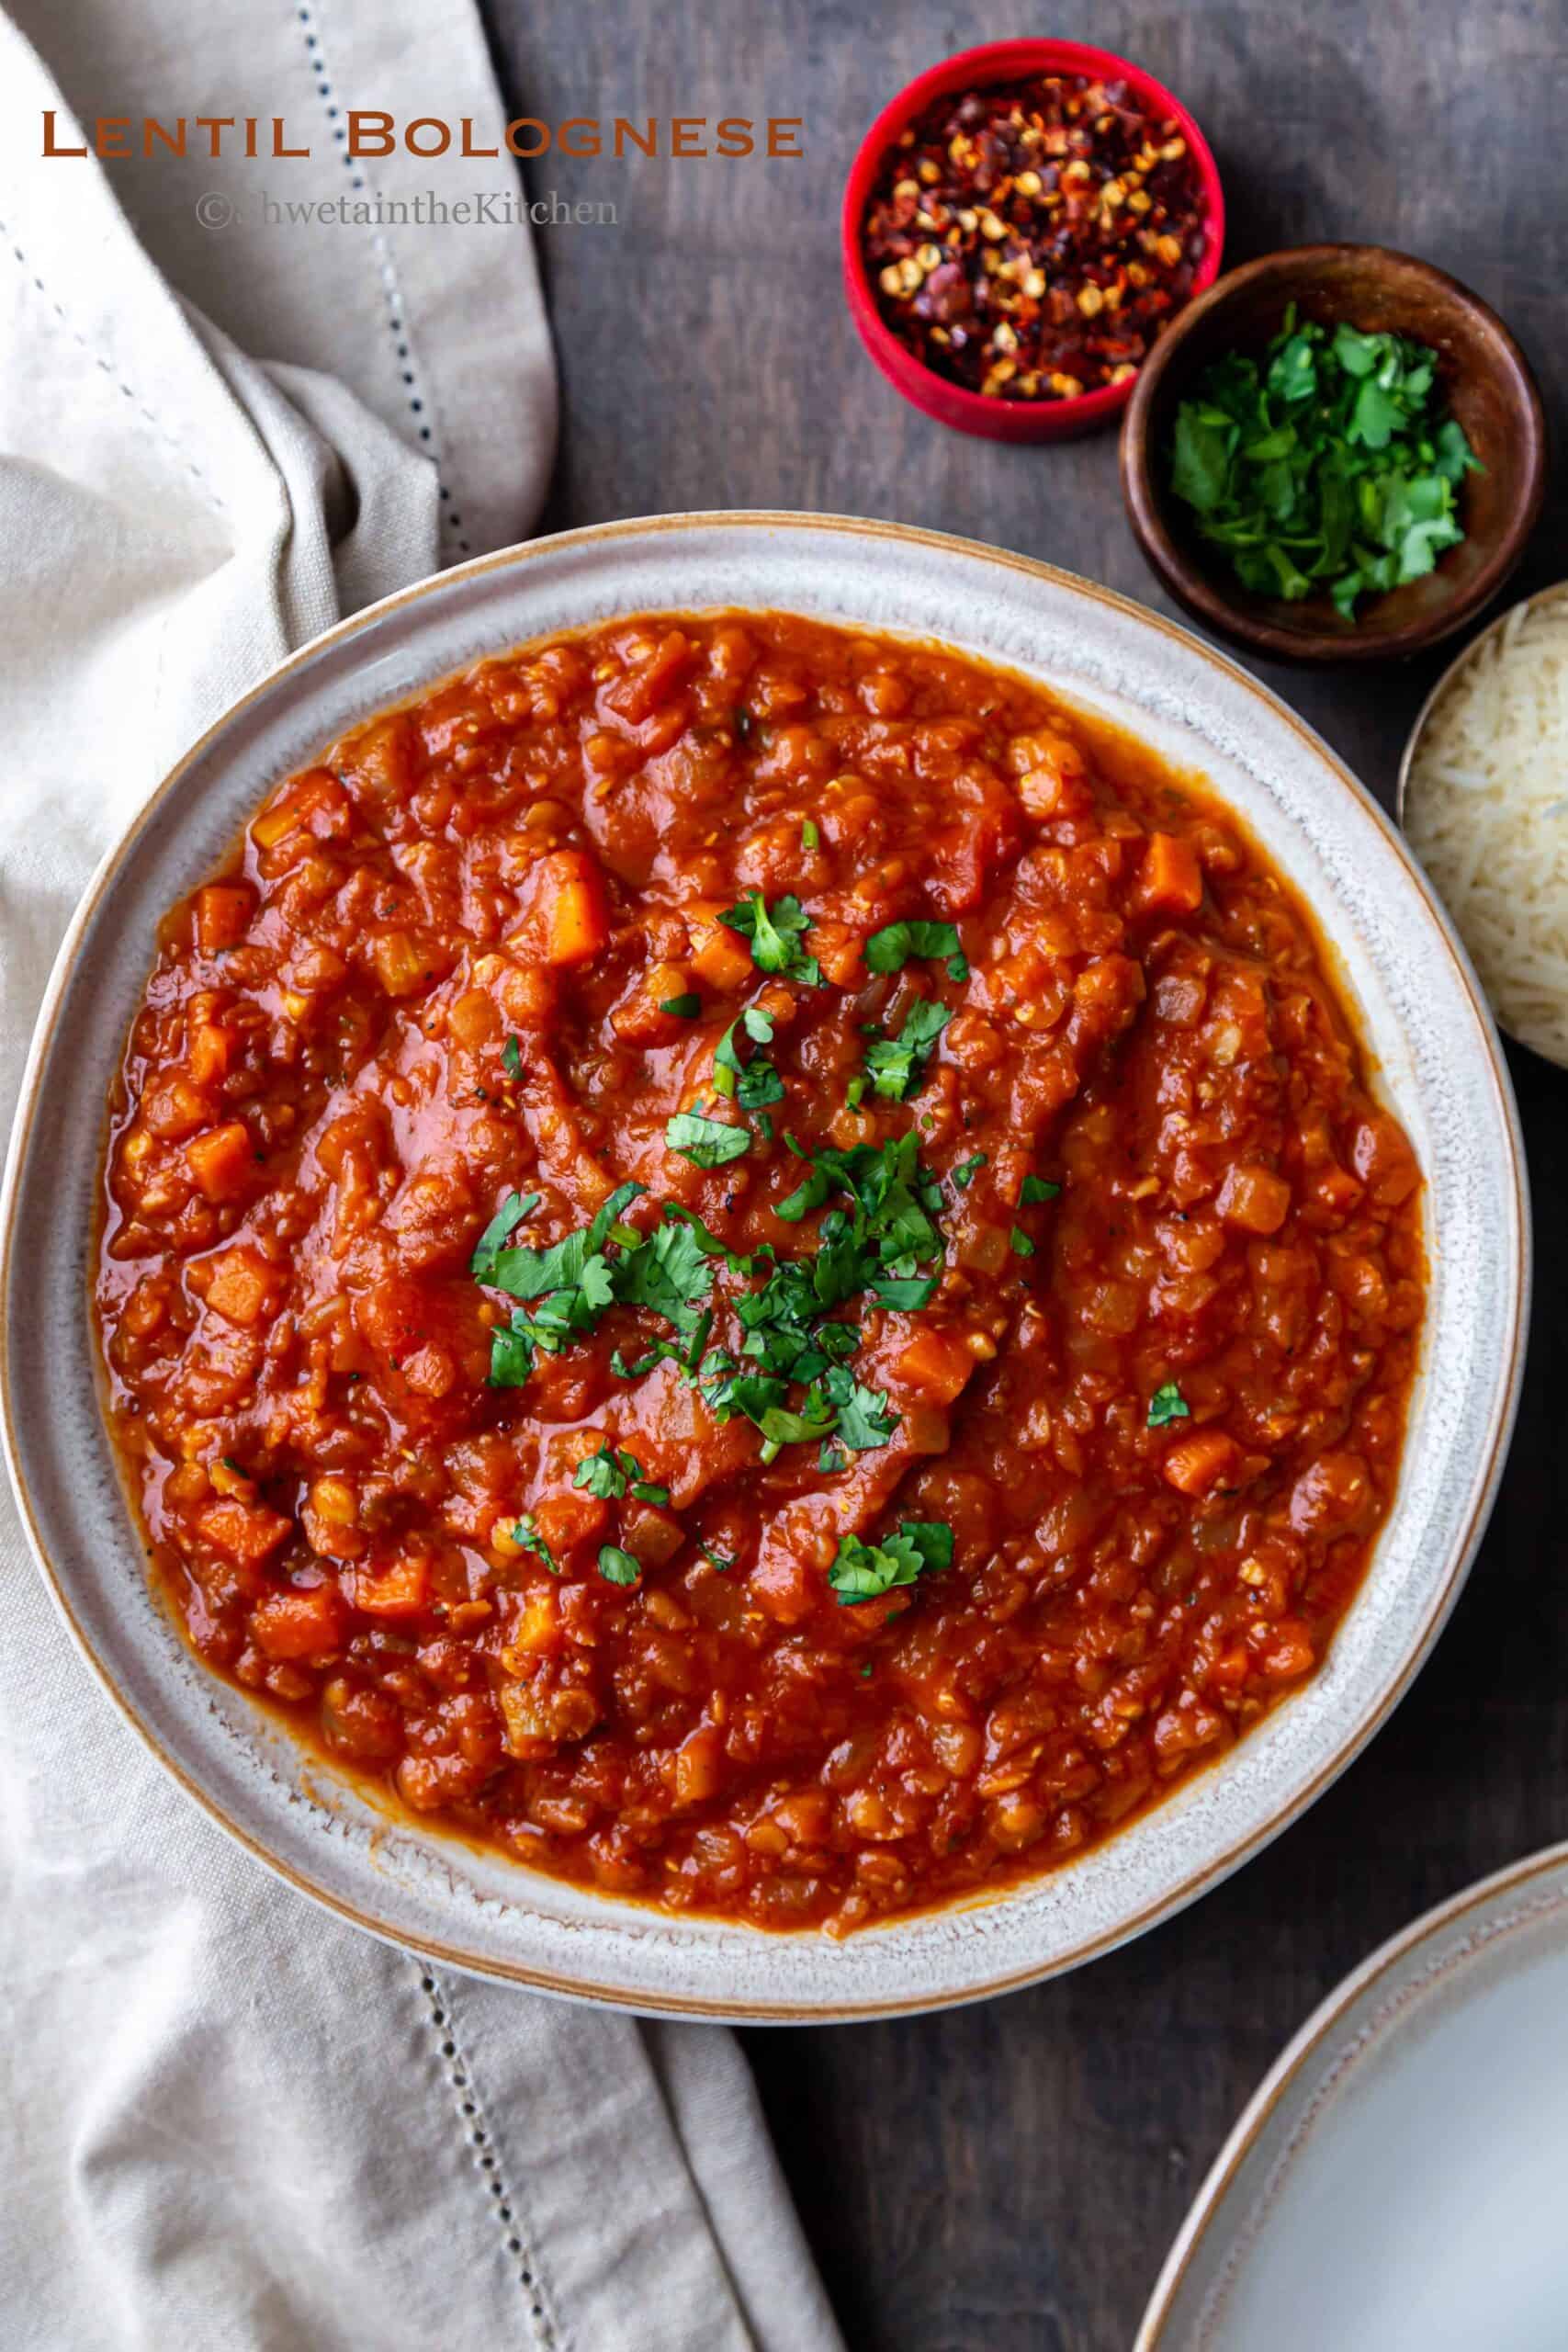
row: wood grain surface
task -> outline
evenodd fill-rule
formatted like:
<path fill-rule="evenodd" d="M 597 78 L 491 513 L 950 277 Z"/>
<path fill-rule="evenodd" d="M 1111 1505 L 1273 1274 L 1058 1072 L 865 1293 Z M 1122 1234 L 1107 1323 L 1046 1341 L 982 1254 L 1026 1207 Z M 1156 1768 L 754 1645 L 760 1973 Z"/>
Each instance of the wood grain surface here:
<path fill-rule="evenodd" d="M 930 0 L 869 8 L 833 1 L 482 0 L 508 107 L 553 123 L 575 116 L 800 116 L 801 161 L 541 158 L 527 170 L 531 194 L 615 203 L 617 222 L 538 232 L 562 373 L 562 443 L 546 528 L 625 515 L 728 505 L 836 510 L 941 527 L 1045 558 L 1168 610 L 1123 523 L 1113 435 L 1054 449 L 1010 449 L 954 435 L 905 407 L 864 359 L 838 292 L 837 200 L 856 142 L 883 102 L 920 68 L 969 43 L 1030 30 L 1089 40 L 1140 60 L 1185 98 L 1215 147 L 1231 209 L 1230 260 L 1321 237 L 1385 242 L 1432 259 L 1488 297 L 1516 331 L 1540 372 L 1559 448 L 1568 379 L 1568 211 L 1559 198 L 1568 26 L 1559 0 L 1325 0 L 1154 6 L 1066 0 L 1043 23 Z M 1499 1508 L 1467 1591 L 1431 1665 L 1375 1745 L 1311 1814 L 1219 1892 L 1118 1955 L 1037 1991 L 925 2021 L 748 2036 L 748 2047 L 785 2168 L 853 2352 L 1122 2352 L 1190 2197 L 1241 2107 L 1286 2039 L 1348 1968 L 1419 1911 L 1510 1859 L 1568 1834 L 1568 1448 L 1562 1430 L 1568 1384 L 1568 1078 L 1521 1052 L 1513 1056 L 1538 1212 L 1535 1322 L 1523 1408 Z M 1259 673 L 1323 731 L 1386 803 L 1409 723 L 1442 658 L 1388 673 Z M 1517 592 L 1568 572 L 1567 500 L 1557 482 Z"/>

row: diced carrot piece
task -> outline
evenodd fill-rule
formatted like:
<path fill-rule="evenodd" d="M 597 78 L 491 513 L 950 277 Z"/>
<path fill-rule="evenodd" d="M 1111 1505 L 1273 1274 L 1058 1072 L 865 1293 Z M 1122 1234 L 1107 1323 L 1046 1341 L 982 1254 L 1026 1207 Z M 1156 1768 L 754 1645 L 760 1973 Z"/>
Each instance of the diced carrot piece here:
<path fill-rule="evenodd" d="M 679 629 L 665 633 L 647 665 L 632 672 L 607 690 L 604 701 L 622 716 L 637 724 L 651 715 L 695 662 L 695 648 Z"/>
<path fill-rule="evenodd" d="M 400 998 L 412 994 L 432 974 L 428 956 L 408 932 L 399 929 L 378 934 L 372 943 L 371 955 L 382 987 L 388 995 Z"/>
<path fill-rule="evenodd" d="M 447 1015 L 447 1033 L 458 1046 L 469 1051 L 479 1051 L 495 1041 L 502 1030 L 502 1017 L 495 1001 L 485 989 L 475 987 L 462 990 L 451 1004 Z"/>
<path fill-rule="evenodd" d="M 143 1100 L 142 1114 L 149 1128 L 162 1137 L 172 1140 L 193 1135 L 211 1117 L 211 1104 L 185 1076 L 176 1071 L 164 1075 L 148 1091 Z"/>
<path fill-rule="evenodd" d="M 747 1589 L 750 1599 L 779 1623 L 790 1626 L 803 1622 L 818 1604 L 819 1581 L 796 1555 L 778 1544 L 762 1557 L 750 1577 Z"/>
<path fill-rule="evenodd" d="M 331 1652 L 340 1645 L 344 1631 L 345 1614 L 341 1596 L 334 1585 L 323 1584 L 317 1587 L 270 1593 L 257 1602 L 251 1615 L 251 1632 L 258 1646 L 272 1657 L 281 1659 L 309 1658 Z"/>
<path fill-rule="evenodd" d="M 404 1381 L 416 1394 L 437 1400 L 449 1394 L 457 1380 L 458 1367 L 448 1349 L 425 1343 L 402 1359 L 399 1367 Z"/>
<path fill-rule="evenodd" d="M 1285 1618 L 1258 1637 L 1258 1664 L 1269 1679 L 1280 1681 L 1294 1679 L 1313 1670 L 1317 1659 L 1310 1627 L 1301 1619 Z"/>
<path fill-rule="evenodd" d="M 717 991 L 729 993 L 746 985 L 754 969 L 749 943 L 721 922 L 716 910 L 694 917 L 688 914 L 688 928 L 692 943 L 690 964 L 702 979 Z"/>
<path fill-rule="evenodd" d="M 581 852 L 556 852 L 542 861 L 538 883 L 545 912 L 545 959 L 551 967 L 580 963 L 600 953 L 609 938 L 608 907 L 602 872 L 593 859 Z"/>
<path fill-rule="evenodd" d="M 367 1553 L 369 1539 L 358 1523 L 358 1497 L 355 1485 L 344 1476 L 329 1473 L 315 1476 L 300 1512 L 301 1526 L 311 1549 L 321 1556 L 352 1562 Z"/>
<path fill-rule="evenodd" d="M 1276 1173 L 1255 1164 L 1235 1164 L 1227 1171 L 1217 1198 L 1218 1213 L 1227 1223 L 1259 1236 L 1271 1235 L 1279 1230 L 1290 1210 L 1292 1196 L 1291 1185 Z"/>
<path fill-rule="evenodd" d="M 225 1252 L 210 1262 L 206 1289 L 206 1303 L 228 1320 L 241 1326 L 252 1326 L 262 1318 L 277 1279 L 274 1269 L 254 1250 L 241 1245 Z"/>
<path fill-rule="evenodd" d="M 1197 1498 L 1235 1477 L 1242 1459 L 1240 1449 L 1230 1437 L 1219 1430 L 1199 1430 L 1176 1443 L 1166 1454 L 1161 1469 L 1167 1481 L 1184 1494 Z"/>
<path fill-rule="evenodd" d="M 293 1521 L 266 1508 L 227 1498 L 208 1504 L 199 1514 L 197 1524 L 201 1535 L 214 1548 L 239 1564 L 254 1565 L 267 1558 L 288 1540 L 293 1531 Z"/>
<path fill-rule="evenodd" d="M 1191 912 L 1199 907 L 1202 895 L 1202 876 L 1195 850 L 1190 841 L 1158 832 L 1150 835 L 1141 868 L 1137 891 L 1137 904 L 1142 911 Z"/>
<path fill-rule="evenodd" d="M 233 1121 L 195 1137 L 186 1148 L 186 1159 L 203 1194 L 214 1203 L 234 1200 L 243 1190 L 255 1166 L 251 1137 L 243 1122 Z"/>
<path fill-rule="evenodd" d="M 920 1330 L 898 1357 L 897 1369 L 900 1384 L 931 1402 L 946 1405 L 958 1396 L 974 1371 L 976 1357 L 959 1334 L 933 1328 Z"/>
<path fill-rule="evenodd" d="M 522 921 L 506 944 L 513 954 L 525 960 L 551 967 L 581 963 L 600 952 L 609 938 L 609 912 L 603 872 L 593 857 L 582 851 L 562 850 L 546 854 L 532 867 L 525 884 Z"/>
<path fill-rule="evenodd" d="M 502 1010 L 514 1030 L 526 1031 L 546 1029 L 555 1010 L 557 982 L 540 967 L 506 963 L 501 971 L 497 983 Z"/>
<path fill-rule="evenodd" d="M 237 1040 L 234 1030 L 220 1024 L 204 1023 L 197 1026 L 189 1046 L 188 1061 L 192 1078 L 197 1087 L 210 1086 L 227 1073 L 231 1065 Z"/>
<path fill-rule="evenodd" d="M 254 906 L 254 893 L 247 883 L 207 885 L 198 893 L 197 916 L 197 943 L 203 954 L 211 955 L 236 944 L 245 936 Z"/>
<path fill-rule="evenodd" d="M 430 1570 L 427 1558 L 410 1554 L 375 1570 L 357 1569 L 354 1582 L 354 1603 L 361 1611 L 382 1616 L 396 1617 L 421 1613 L 429 1605 Z"/>
<path fill-rule="evenodd" d="M 659 1566 L 673 1556 L 686 1539 L 680 1520 L 655 1505 L 630 1500 L 624 1509 L 623 1540 L 645 1566 Z"/>
<path fill-rule="evenodd" d="M 630 1044 L 666 1045 L 692 1033 L 689 1018 L 660 1010 L 663 1004 L 690 993 L 688 975 L 682 965 L 660 962 L 646 967 L 630 991 L 609 1012 L 610 1022 L 617 1035 Z"/>
<path fill-rule="evenodd" d="M 724 1749 L 719 1731 L 711 1724 L 703 1724 L 690 1734 L 676 1752 L 674 1769 L 676 1804 L 684 1806 L 701 1803 L 715 1795 L 721 1782 Z"/>
<path fill-rule="evenodd" d="M 535 1516 L 538 1532 L 558 1558 L 576 1546 L 602 1533 L 610 1515 L 607 1502 L 584 1491 L 570 1489 L 545 1496 L 536 1507 Z"/>
<path fill-rule="evenodd" d="M 1415 1190 L 1420 1180 L 1419 1169 L 1402 1128 L 1391 1117 L 1380 1114 L 1364 1120 L 1354 1135 L 1350 1157 L 1355 1174 L 1369 1188 L 1374 1201 L 1384 1207 L 1399 1204 Z"/>
<path fill-rule="evenodd" d="M 837 988 L 847 989 L 862 985 L 864 977 L 863 957 L 864 935 L 840 922 L 829 918 L 812 926 L 810 945 L 828 978 Z"/>
<path fill-rule="evenodd" d="M 409 713 L 393 713 L 355 735 L 344 748 L 337 764 L 344 779 L 358 796 L 391 800 L 404 797 L 415 781 L 416 726 Z"/>
<path fill-rule="evenodd" d="M 1328 1161 L 1314 1170 L 1307 1182 L 1306 1190 L 1314 1203 L 1334 1215 L 1348 1215 L 1362 1197 L 1363 1187 L 1355 1178 L 1333 1161 Z"/>
<path fill-rule="evenodd" d="M 257 846 L 265 851 L 274 848 L 302 822 L 302 813 L 291 797 L 287 796 L 273 802 L 254 820 L 251 829 L 252 837 Z"/>
<path fill-rule="evenodd" d="M 513 1650 L 532 1655 L 550 1654 L 559 1648 L 562 1639 L 559 1605 L 557 1588 L 552 1583 L 531 1593 L 512 1634 L 509 1647 Z"/>

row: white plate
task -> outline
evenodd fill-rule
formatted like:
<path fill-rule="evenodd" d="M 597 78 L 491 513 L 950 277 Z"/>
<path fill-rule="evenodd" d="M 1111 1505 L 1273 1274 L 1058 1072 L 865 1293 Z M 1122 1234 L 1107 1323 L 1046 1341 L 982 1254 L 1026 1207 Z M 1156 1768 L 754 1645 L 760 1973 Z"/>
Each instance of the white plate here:
<path fill-rule="evenodd" d="M 1288 1822 L 1341 1770 L 1404 1691 L 1455 1600 L 1490 1506 L 1512 1420 L 1522 1351 L 1529 1241 L 1522 1158 L 1496 1037 L 1463 956 L 1394 830 L 1318 739 L 1235 665 L 1128 601 L 1018 557 L 894 526 L 791 515 L 732 514 L 604 525 L 487 558 L 401 593 L 303 649 L 233 707 L 154 794 L 96 878 L 62 952 L 34 1042 L 0 1222 L 6 1447 L 33 1543 L 73 1630 L 102 1679 L 168 1768 L 254 1852 L 346 1917 L 453 1964 L 548 1989 L 681 2013 L 789 2019 L 865 2017 L 934 2007 L 1013 1987 L 1103 1952 L 1215 1883 Z M 105 1102 L 163 911 L 211 870 L 268 788 L 355 723 L 484 655 L 554 631 L 641 610 L 768 606 L 932 639 L 1038 675 L 1206 777 L 1240 811 L 1313 906 L 1337 947 L 1390 1096 L 1425 1166 L 1434 1283 L 1400 1489 L 1364 1589 L 1319 1675 L 1217 1767 L 1066 1870 L 1007 1894 L 830 1941 L 662 1915 L 551 1880 L 376 1810 L 192 1657 L 152 1599 L 98 1409 L 88 1307 L 88 1259 Z"/>
<path fill-rule="evenodd" d="M 1568 2339 L 1568 1847 L 1557 1847 L 1486 1879 L 1404 1931 L 1350 1975 L 1313 2017 L 1264 2082 L 1205 2182 L 1168 2259 L 1137 2340 L 1136 2352 L 1560 2352 Z"/>

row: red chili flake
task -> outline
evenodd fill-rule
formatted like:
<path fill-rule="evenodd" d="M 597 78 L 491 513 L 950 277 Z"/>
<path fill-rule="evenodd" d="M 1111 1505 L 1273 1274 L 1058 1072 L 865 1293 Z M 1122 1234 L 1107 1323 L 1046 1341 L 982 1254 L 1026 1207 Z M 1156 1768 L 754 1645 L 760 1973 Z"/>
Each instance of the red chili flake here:
<path fill-rule="evenodd" d="M 884 321 L 919 361 L 970 391 L 1010 400 L 1068 399 L 1133 376 L 1165 323 L 1189 298 L 1207 244 L 1202 189 L 1179 125 L 1146 114 L 1123 82 L 1050 75 L 942 98 L 918 117 L 883 160 L 868 204 L 861 243 Z"/>

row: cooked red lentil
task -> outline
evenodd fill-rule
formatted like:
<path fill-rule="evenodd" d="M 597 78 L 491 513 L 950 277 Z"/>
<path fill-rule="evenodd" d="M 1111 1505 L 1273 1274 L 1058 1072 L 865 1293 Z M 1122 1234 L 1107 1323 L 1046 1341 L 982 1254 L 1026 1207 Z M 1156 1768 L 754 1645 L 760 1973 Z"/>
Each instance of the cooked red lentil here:
<path fill-rule="evenodd" d="M 400 1797 L 548 1871 L 669 1905 L 835 1930 L 1057 1865 L 1223 1751 L 1320 1663 L 1391 1502 L 1424 1296 L 1417 1168 L 1400 1128 L 1370 1094 L 1355 1035 L 1297 900 L 1224 809 L 1137 748 L 1022 681 L 945 654 L 775 616 L 641 619 L 496 660 L 355 733 L 272 796 L 229 867 L 168 917 L 114 1104 L 96 1288 L 115 1426 L 159 1570 L 197 1652 Z"/>
<path fill-rule="evenodd" d="M 1201 187 L 1178 122 L 1151 119 L 1123 84 L 1050 75 L 938 99 L 900 136 L 880 168 L 867 208 L 862 247 L 884 321 L 919 361 L 972 392 L 1014 401 L 1070 399 L 1133 377 L 1164 323 L 1188 300 L 1207 244 Z"/>

